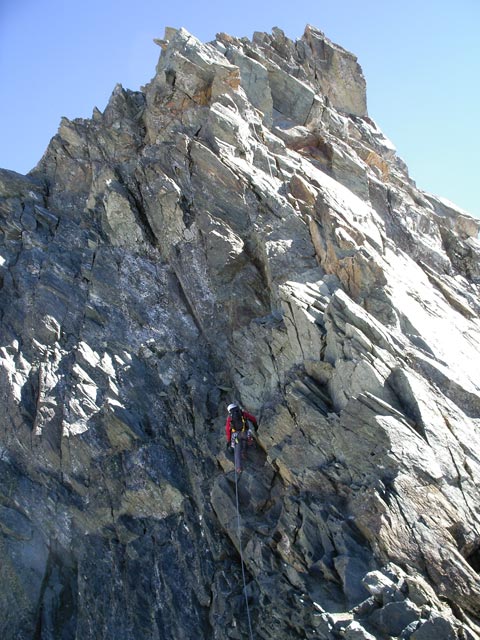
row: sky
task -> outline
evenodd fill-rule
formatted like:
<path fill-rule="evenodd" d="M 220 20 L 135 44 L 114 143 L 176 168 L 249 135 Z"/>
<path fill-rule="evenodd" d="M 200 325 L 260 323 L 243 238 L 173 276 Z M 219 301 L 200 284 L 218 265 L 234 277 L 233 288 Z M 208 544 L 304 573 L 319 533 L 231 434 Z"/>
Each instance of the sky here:
<path fill-rule="evenodd" d="M 278 26 L 292 39 L 300 38 L 307 23 L 322 30 L 327 37 L 357 55 L 366 79 L 369 114 L 392 141 L 419 188 L 448 199 L 475 216 L 480 217 L 478 150 L 480 146 L 480 0 L 257 0 L 179 0 L 167 2 L 150 0 L 0 0 L 0 167 L 26 173 L 36 165 L 59 126 L 61 116 L 90 118 L 94 106 L 103 110 L 115 85 L 120 82 L 125 88 L 137 90 L 152 78 L 160 52 L 152 38 L 162 38 L 166 26 L 184 27 L 203 42 L 212 40 L 222 31 L 238 37 L 252 37 L 254 31 L 269 31 Z"/>

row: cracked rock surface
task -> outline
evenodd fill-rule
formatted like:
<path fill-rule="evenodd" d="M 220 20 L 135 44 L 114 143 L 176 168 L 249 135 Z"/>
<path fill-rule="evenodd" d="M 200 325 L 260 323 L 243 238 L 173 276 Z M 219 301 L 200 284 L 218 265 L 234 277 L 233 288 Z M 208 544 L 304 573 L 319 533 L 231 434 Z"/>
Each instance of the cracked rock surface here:
<path fill-rule="evenodd" d="M 64 120 L 36 168 L 26 176 L 0 169 L 0 637 L 6 640 L 219 640 L 247 638 L 246 594 L 256 639 L 473 640 L 480 637 L 480 417 L 479 222 L 447 201 L 419 190 L 390 142 L 367 114 L 365 80 L 356 58 L 309 25 L 295 43 L 279 29 L 241 39 L 222 34 L 206 45 L 184 30 L 166 29 L 154 78 L 137 93 L 117 85 L 103 114 L 96 108 L 91 119 Z M 239 537 L 233 464 L 223 442 L 226 407 L 234 399 L 257 416 L 261 425 L 238 485 L 241 525 Z M 245 561 L 246 595 L 243 590 L 240 554 Z"/>

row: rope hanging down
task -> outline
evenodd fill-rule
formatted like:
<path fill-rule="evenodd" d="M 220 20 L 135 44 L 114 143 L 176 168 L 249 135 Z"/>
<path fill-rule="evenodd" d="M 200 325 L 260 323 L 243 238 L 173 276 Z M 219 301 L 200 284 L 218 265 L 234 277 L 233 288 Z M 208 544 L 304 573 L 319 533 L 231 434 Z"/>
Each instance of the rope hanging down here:
<path fill-rule="evenodd" d="M 246 607 L 249 631 L 249 640 L 254 640 L 249 606 L 247 592 L 246 584 L 245 567 L 243 558 L 241 538 L 240 509 L 239 511 L 238 479 L 236 464 L 235 466 L 235 483 L 236 501 L 237 523 L 237 533 L 239 552 L 240 556 L 244 595 Z M 273 182 L 273 177 L 268 150 L 265 140 L 263 140 L 263 144 L 267 147 L 266 158 L 270 176 Z M 256 138 L 261 145 L 262 141 L 257 133 L 254 123 L 253 125 L 253 131 Z"/>
<path fill-rule="evenodd" d="M 240 512 L 239 507 L 238 484 L 238 479 L 237 470 L 235 466 L 235 482 L 236 500 L 237 522 L 237 533 L 241 565 L 243 584 L 244 597 L 245 599 L 247 615 L 249 631 L 249 636 L 250 640 L 253 640 L 253 633 L 252 629 L 250 612 L 247 593 L 246 584 L 246 580 L 244 563 L 243 558 L 241 538 Z"/>

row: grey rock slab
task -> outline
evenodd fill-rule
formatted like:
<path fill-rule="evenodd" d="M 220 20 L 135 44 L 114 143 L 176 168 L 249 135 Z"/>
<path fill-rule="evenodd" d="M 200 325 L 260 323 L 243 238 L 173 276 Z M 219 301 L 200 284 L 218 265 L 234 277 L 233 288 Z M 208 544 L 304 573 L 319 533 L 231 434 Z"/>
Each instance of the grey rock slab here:
<path fill-rule="evenodd" d="M 225 54 L 229 61 L 240 69 L 241 86 L 245 91 L 249 100 L 255 108 L 261 111 L 263 115 L 262 121 L 267 125 L 271 123 L 273 104 L 269 82 L 269 77 L 267 68 L 260 62 L 246 55 L 236 47 L 228 47 Z"/>
<path fill-rule="evenodd" d="M 392 636 L 399 636 L 406 627 L 415 620 L 419 620 L 421 612 L 419 608 L 407 601 L 395 602 L 388 603 L 383 607 L 374 612 L 368 617 L 368 622 L 376 627 L 382 633 Z"/>
<path fill-rule="evenodd" d="M 289 75 L 281 69 L 277 68 L 272 65 L 268 65 L 268 72 L 269 84 L 272 97 L 273 108 L 283 115 L 295 122 L 303 126 L 307 120 L 313 105 L 315 94 L 313 90 L 306 84 Z"/>
<path fill-rule="evenodd" d="M 439 616 L 440 617 L 435 617 L 422 623 L 410 636 L 413 640 L 455 640 L 458 636 L 458 628 L 451 621 Z"/>
<path fill-rule="evenodd" d="M 311 53 L 306 49 L 307 59 L 313 69 L 322 93 L 326 95 L 333 106 L 341 111 L 361 116 L 366 115 L 366 86 L 362 71 L 355 57 L 344 49 L 328 40 L 322 32 L 308 24 L 305 30 L 303 39 L 309 46 Z M 339 83 L 338 77 L 343 78 Z M 309 60 L 310 54 L 313 61 Z"/>
<path fill-rule="evenodd" d="M 349 608 L 352 608 L 364 600 L 368 594 L 364 586 L 362 585 L 361 578 L 368 569 L 368 564 L 360 558 L 344 555 L 340 555 L 333 558 L 334 565 L 337 572 L 340 576 L 343 584 L 343 587 Z"/>
<path fill-rule="evenodd" d="M 349 625 L 342 630 L 342 636 L 347 640 L 374 640 L 375 636 L 362 627 L 360 623 L 356 621 L 352 621 Z"/>

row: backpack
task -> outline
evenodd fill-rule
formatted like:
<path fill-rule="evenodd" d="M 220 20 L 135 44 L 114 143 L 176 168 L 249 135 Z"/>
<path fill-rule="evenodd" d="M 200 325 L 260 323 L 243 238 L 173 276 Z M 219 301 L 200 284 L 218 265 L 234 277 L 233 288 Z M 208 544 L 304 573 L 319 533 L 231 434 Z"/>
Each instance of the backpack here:
<path fill-rule="evenodd" d="M 231 426 L 233 431 L 243 431 L 247 429 L 247 425 L 243 413 L 239 407 L 235 407 L 231 412 Z"/>

